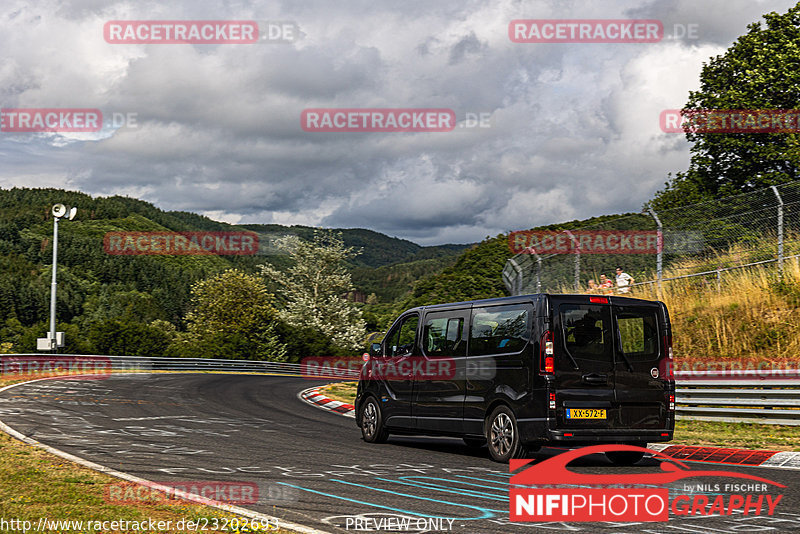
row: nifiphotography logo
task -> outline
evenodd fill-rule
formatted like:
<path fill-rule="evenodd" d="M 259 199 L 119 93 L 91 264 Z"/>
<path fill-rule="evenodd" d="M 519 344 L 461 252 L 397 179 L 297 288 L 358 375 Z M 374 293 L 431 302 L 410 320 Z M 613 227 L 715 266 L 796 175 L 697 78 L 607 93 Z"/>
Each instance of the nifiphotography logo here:
<path fill-rule="evenodd" d="M 685 464 L 659 452 L 635 446 L 611 444 L 590 446 L 568 451 L 534 465 L 512 476 L 510 480 L 510 521 L 518 522 L 666 522 L 671 516 L 702 516 L 739 514 L 772 516 L 783 495 L 774 495 L 767 492 L 769 486 L 784 488 L 782 484 L 761 477 L 730 471 L 701 470 L 693 471 Z M 572 461 L 583 456 L 609 451 L 649 452 L 661 461 L 659 473 L 597 475 L 573 472 L 565 467 Z M 684 479 L 694 479 L 703 477 L 728 477 L 749 480 L 702 485 L 703 489 L 710 489 L 719 493 L 715 496 L 696 492 L 697 484 L 684 484 L 682 489 L 670 499 L 670 489 L 666 485 Z M 529 464 L 530 460 L 511 460 L 509 466 L 512 473 Z"/>

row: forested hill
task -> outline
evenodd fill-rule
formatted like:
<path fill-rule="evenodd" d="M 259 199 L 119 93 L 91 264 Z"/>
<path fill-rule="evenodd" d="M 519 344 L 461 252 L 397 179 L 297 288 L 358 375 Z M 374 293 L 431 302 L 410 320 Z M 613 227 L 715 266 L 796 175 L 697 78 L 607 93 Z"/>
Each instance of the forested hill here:
<path fill-rule="evenodd" d="M 113 319 L 148 325 L 159 319 L 180 328 L 188 307 L 191 284 L 232 267 L 254 273 L 260 263 L 286 264 L 286 257 L 269 245 L 282 235 L 295 234 L 309 239 L 315 229 L 301 226 L 259 225 L 236 226 L 215 221 L 194 213 L 162 210 L 147 202 L 127 197 L 93 197 L 83 193 L 58 189 L 0 188 L 0 342 L 12 343 L 16 350 L 34 350 L 35 338 L 45 334 L 49 317 L 49 305 L 53 225 L 51 209 L 56 202 L 79 208 L 73 221 L 64 220 L 59 226 L 59 246 L 58 311 L 59 329 L 67 331 L 67 352 L 87 349 L 75 345 L 79 340 L 102 335 L 102 325 Z M 356 288 L 363 292 L 387 291 L 392 295 L 405 293 L 422 273 L 401 267 L 403 263 L 445 265 L 466 247 L 462 245 L 427 247 L 365 229 L 341 230 L 344 243 L 362 250 L 352 264 L 362 275 L 354 277 Z M 246 229 L 257 232 L 266 248 L 265 253 L 253 256 L 195 256 L 109 255 L 103 249 L 103 238 L 107 232 L 134 231 L 233 231 Z M 391 275 L 384 281 L 375 269 L 381 266 L 401 271 L 403 289 L 394 289 Z"/>
<path fill-rule="evenodd" d="M 351 262 L 354 266 L 374 268 L 397 263 L 404 263 L 427 259 L 454 256 L 466 249 L 469 245 L 460 245 L 452 244 L 424 247 L 407 240 L 389 236 L 370 230 L 357 228 L 337 230 L 341 232 L 345 245 L 354 247 L 361 252 Z M 311 239 L 316 228 L 305 226 L 295 225 L 290 227 L 273 224 L 245 224 L 238 227 L 252 231 L 264 236 L 277 236 L 289 234 L 293 234 L 307 240 Z"/>

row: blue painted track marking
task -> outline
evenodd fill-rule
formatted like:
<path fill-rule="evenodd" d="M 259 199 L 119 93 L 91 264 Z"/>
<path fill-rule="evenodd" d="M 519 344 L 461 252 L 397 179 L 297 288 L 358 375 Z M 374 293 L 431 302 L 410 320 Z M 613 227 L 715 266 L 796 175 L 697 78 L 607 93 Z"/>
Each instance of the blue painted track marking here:
<path fill-rule="evenodd" d="M 351 485 L 367 489 L 420 500 L 428 502 L 434 502 L 461 508 L 466 508 L 480 512 L 480 515 L 472 517 L 460 517 L 456 519 L 461 521 L 486 519 L 494 517 L 496 513 L 506 514 L 508 510 L 492 510 L 481 507 L 441 500 L 431 499 L 418 496 L 400 493 L 393 491 L 344 481 L 337 479 L 330 479 L 334 482 Z M 364 501 L 327 492 L 312 489 L 284 482 L 278 482 L 278 484 L 284 485 L 308 492 L 375 508 L 383 509 L 410 515 L 421 517 L 443 519 L 454 519 L 454 517 L 433 516 L 428 513 L 420 512 Z"/>
<path fill-rule="evenodd" d="M 508 501 L 508 494 L 501 496 L 493 496 L 489 495 L 485 492 L 481 492 L 465 489 L 458 490 L 431 483 L 427 483 L 422 481 L 410 482 L 399 480 L 395 480 L 383 478 L 376 478 L 379 480 L 392 483 L 417 487 L 423 489 L 430 489 L 430 490 L 456 494 L 499 501 Z"/>
<path fill-rule="evenodd" d="M 415 495 L 401 493 L 391 490 L 373 487 L 337 479 L 331 479 L 331 481 L 381 492 L 386 493 L 391 493 L 392 495 L 406 497 L 421 500 L 428 502 L 434 502 L 459 507 L 468 508 L 481 511 L 484 515 L 474 519 L 484 519 L 493 517 L 495 513 L 508 513 L 507 510 L 495 510 L 466 504 L 456 503 L 449 501 L 428 498 Z"/>

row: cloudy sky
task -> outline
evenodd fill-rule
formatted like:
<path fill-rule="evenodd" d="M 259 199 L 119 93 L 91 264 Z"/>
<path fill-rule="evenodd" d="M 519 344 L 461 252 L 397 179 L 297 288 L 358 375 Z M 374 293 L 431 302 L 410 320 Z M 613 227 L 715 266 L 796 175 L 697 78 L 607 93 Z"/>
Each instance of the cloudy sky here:
<path fill-rule="evenodd" d="M 172 0 L 168 2 L 77 0 L 3 0 L 0 10 L 0 108 L 97 108 L 107 121 L 102 131 L 90 133 L 0 133 L 0 187 L 62 187 L 99 195 L 127 195 L 147 200 L 164 209 L 189 210 L 231 223 L 270 223 L 369 228 L 424 244 L 475 242 L 488 235 L 595 215 L 637 211 L 664 184 L 668 173 L 686 169 L 690 147 L 681 134 L 662 133 L 658 124 L 661 110 L 681 108 L 697 83 L 703 62 L 720 53 L 767 11 L 786 12 L 794 0 L 534 1 L 367 0 L 247 1 Z M 132 20 L 236 20 L 285 23 L 299 30 L 282 41 L 245 44 L 111 44 L 102 33 L 106 22 Z M 653 19 L 662 21 L 665 37 L 658 43 L 515 43 L 508 36 L 509 23 L 516 19 Z M 443 108 L 453 110 L 460 124 L 449 132 L 312 132 L 301 128 L 301 112 L 311 108 Z M 115 114 L 133 119 L 110 124 Z M 467 118 L 482 116 L 482 128 Z"/>

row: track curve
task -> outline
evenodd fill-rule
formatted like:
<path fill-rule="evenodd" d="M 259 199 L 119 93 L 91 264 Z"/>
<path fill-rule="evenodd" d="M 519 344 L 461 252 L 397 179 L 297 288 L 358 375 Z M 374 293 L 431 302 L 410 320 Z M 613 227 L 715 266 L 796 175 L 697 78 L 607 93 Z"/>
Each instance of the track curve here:
<path fill-rule="evenodd" d="M 143 374 L 110 376 L 102 380 L 49 380 L 24 384 L 0 393 L 0 420 L 27 437 L 90 461 L 155 482 L 216 481 L 258 484 L 258 500 L 241 506 L 329 532 L 353 532 L 357 526 L 372 529 L 405 520 L 411 531 L 484 532 L 531 532 L 544 529 L 574 532 L 709 532 L 710 527 L 720 533 L 767 528 L 764 532 L 800 532 L 798 488 L 793 472 L 760 468 L 757 474 L 788 485 L 777 517 L 745 517 L 675 518 L 664 524 L 513 524 L 508 521 L 508 468 L 490 461 L 485 450 L 475 451 L 450 438 L 394 437 L 385 445 L 364 444 L 352 419 L 317 409 L 296 398 L 299 391 L 316 384 L 312 381 L 291 377 L 223 374 Z M 603 474 L 658 471 L 657 462 L 650 460 L 631 468 L 616 468 L 601 458 L 584 461 L 581 471 Z M 732 471 L 753 472 L 754 468 L 723 466 Z M 692 482 L 709 483 L 708 478 Z"/>

